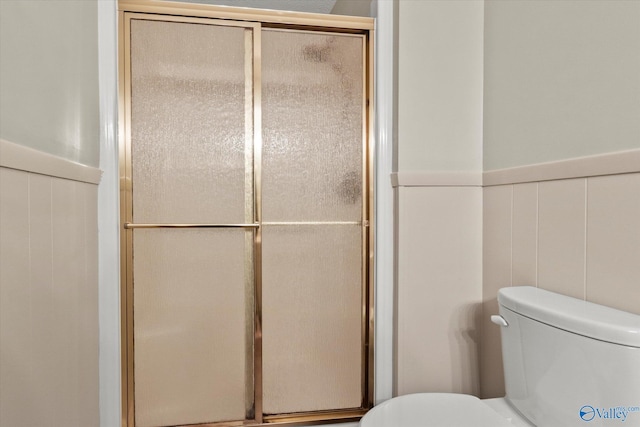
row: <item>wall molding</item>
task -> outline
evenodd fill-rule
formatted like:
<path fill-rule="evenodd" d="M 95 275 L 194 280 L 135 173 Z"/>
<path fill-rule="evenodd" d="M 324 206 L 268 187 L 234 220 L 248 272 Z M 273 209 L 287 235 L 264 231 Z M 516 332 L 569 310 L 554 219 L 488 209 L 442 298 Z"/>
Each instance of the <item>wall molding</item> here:
<path fill-rule="evenodd" d="M 484 187 L 524 183 L 624 174 L 640 172 L 640 149 L 615 152 L 523 166 L 481 172 L 432 172 L 418 171 L 394 172 L 390 174 L 392 187 Z"/>
<path fill-rule="evenodd" d="M 102 173 L 100 169 L 78 163 L 47 153 L 2 139 L 0 139 L 0 167 L 2 167 L 30 172 L 43 175 L 93 184 L 99 185 Z"/>
<path fill-rule="evenodd" d="M 481 172 L 429 172 L 416 171 L 412 172 L 395 172 L 391 173 L 391 181 L 393 187 L 439 187 L 443 186 L 462 187 L 481 187 L 483 183 L 482 181 L 483 177 Z"/>
<path fill-rule="evenodd" d="M 394 2 L 375 0 L 373 4 L 376 8 L 375 55 L 376 60 L 374 74 L 376 89 L 374 105 L 376 146 L 375 197 L 376 208 L 375 259 L 375 317 L 374 321 L 375 331 L 374 342 L 374 401 L 376 405 L 393 397 L 394 334 L 394 194 L 387 178 L 393 169 L 394 131 L 395 126 L 393 109 L 394 101 L 394 68 L 393 64 L 394 46 L 395 7 Z"/>
<path fill-rule="evenodd" d="M 100 131 L 100 168 L 105 172 L 98 188 L 98 212 L 99 276 L 98 280 L 99 342 L 99 383 L 100 427 L 120 427 L 122 423 L 121 367 L 120 266 L 120 219 L 118 145 L 118 67 L 117 60 L 118 38 L 117 0 L 102 0 L 98 2 L 98 26 L 99 97 Z"/>
<path fill-rule="evenodd" d="M 544 181 L 591 177 L 598 176 L 623 174 L 640 172 L 640 149 L 608 153 L 557 161 L 489 171 L 483 172 L 483 186 L 492 186 Z"/>

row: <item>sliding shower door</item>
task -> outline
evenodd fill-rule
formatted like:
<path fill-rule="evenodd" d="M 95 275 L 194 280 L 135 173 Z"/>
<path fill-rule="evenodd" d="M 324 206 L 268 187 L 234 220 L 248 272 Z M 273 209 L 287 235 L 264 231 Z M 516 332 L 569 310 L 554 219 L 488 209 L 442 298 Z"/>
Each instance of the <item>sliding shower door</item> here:
<path fill-rule="evenodd" d="M 131 182 L 131 220 L 126 226 L 131 230 L 131 268 L 133 339 L 133 396 L 136 426 L 162 426 L 238 420 L 253 417 L 254 268 L 253 107 L 253 69 L 250 55 L 254 30 L 215 22 L 166 22 L 147 16 L 129 20 L 130 42 L 130 124 L 131 140 L 128 165 Z"/>
<path fill-rule="evenodd" d="M 123 302 L 123 423 L 130 427 L 190 425 L 234 425 L 358 418 L 371 405 L 371 308 L 370 149 L 368 143 L 368 32 L 360 31 L 341 32 L 330 26 L 322 29 L 272 27 L 252 19 L 217 19 L 236 9 L 205 7 L 192 16 L 152 13 L 147 9 L 121 11 L 121 150 Z"/>
<path fill-rule="evenodd" d="M 271 414 L 360 407 L 362 401 L 362 336 L 363 230 L 363 120 L 364 48 L 362 36 L 323 34 L 264 29 L 262 36 L 263 178 L 263 321 L 264 411 Z"/>

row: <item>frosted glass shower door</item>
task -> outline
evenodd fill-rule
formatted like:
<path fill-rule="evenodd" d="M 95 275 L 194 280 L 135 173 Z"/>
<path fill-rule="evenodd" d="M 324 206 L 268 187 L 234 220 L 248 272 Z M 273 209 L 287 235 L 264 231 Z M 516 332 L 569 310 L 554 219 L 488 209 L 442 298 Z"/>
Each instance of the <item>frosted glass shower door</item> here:
<path fill-rule="evenodd" d="M 262 283 L 263 305 L 263 402 L 265 414 L 296 413 L 361 407 L 363 400 L 363 347 L 364 217 L 366 208 L 364 192 L 366 150 L 364 128 L 364 38 L 356 35 L 283 31 L 273 29 L 262 32 L 262 94 L 263 116 L 262 192 L 263 202 L 262 240 L 263 256 Z"/>
<path fill-rule="evenodd" d="M 124 340 L 123 404 L 127 427 L 204 426 L 234 427 L 359 419 L 372 404 L 371 291 L 372 240 L 371 155 L 367 133 L 371 127 L 369 105 L 370 33 L 347 17 L 292 16 L 292 23 L 283 23 L 280 12 L 261 11 L 259 15 L 244 15 L 250 11 L 165 2 L 132 2 L 121 12 L 121 132 L 122 280 Z"/>
<path fill-rule="evenodd" d="M 253 64 L 252 59 L 253 29 L 225 24 L 219 25 L 197 19 L 169 22 L 145 15 L 136 15 L 128 21 L 130 34 L 130 114 L 129 175 L 132 188 L 129 225 L 132 255 L 129 274 L 133 301 L 128 314 L 133 317 L 132 380 L 136 427 L 181 425 L 252 419 L 254 410 L 253 356 L 254 328 L 254 211 L 252 117 Z"/>

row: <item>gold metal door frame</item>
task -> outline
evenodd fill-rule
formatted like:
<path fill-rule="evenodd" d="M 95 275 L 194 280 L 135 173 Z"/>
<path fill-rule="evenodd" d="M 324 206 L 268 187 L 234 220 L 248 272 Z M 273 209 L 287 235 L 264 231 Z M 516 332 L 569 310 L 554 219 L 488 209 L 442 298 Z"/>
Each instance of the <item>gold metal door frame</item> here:
<path fill-rule="evenodd" d="M 241 228 L 253 231 L 253 240 L 254 254 L 260 249 L 260 208 L 258 199 L 245 200 L 245 221 L 254 219 L 254 222 L 241 224 L 139 224 L 133 223 L 133 189 L 131 155 L 131 48 L 130 43 L 131 21 L 135 19 L 157 21 L 240 27 L 252 32 L 252 37 L 245 37 L 245 51 L 255 51 L 260 42 L 260 23 L 242 22 L 193 17 L 181 17 L 120 11 L 121 28 L 121 71 L 120 78 L 121 112 L 124 118 L 124 129 L 121 129 L 120 150 L 121 185 L 121 216 L 123 225 L 122 280 L 123 285 L 122 294 L 125 299 L 122 304 L 126 335 L 126 340 L 122 340 L 123 356 L 123 426 L 135 426 L 134 381 L 133 278 L 132 256 L 133 250 L 133 230 L 151 228 Z M 260 80 L 254 76 L 260 71 L 260 62 L 253 59 L 247 64 L 253 68 L 245 72 L 245 87 L 252 91 L 245 101 L 246 126 L 252 128 L 246 134 L 245 150 L 251 150 L 251 164 L 244 163 L 253 173 L 252 187 L 255 189 L 259 179 L 253 164 L 255 160 L 255 151 L 260 152 L 260 134 L 253 131 L 260 118 L 260 111 L 252 105 L 259 96 L 259 88 L 253 83 Z M 259 364 L 260 360 L 255 356 L 259 349 L 259 318 L 256 314 L 254 318 L 254 374 L 261 372 Z M 254 393 L 253 400 L 256 417 L 255 422 L 261 424 L 261 408 L 258 412 L 262 390 L 257 379 L 254 383 Z M 260 265 L 255 255 L 254 278 L 259 278 Z M 218 423 L 224 425 L 243 425 L 245 421 Z M 259 294 L 259 281 L 256 279 L 254 300 Z M 247 204 L 253 212 L 247 213 Z M 258 192 L 254 190 L 250 193 L 257 196 Z"/>
<path fill-rule="evenodd" d="M 373 174 L 374 154 L 372 141 L 373 129 L 373 19 L 369 18 L 287 12 L 146 0 L 118 0 L 119 48 L 119 153 L 121 220 L 121 278 L 122 426 L 134 427 L 133 326 L 133 268 L 132 264 L 133 230 L 140 228 L 241 228 L 253 231 L 254 265 L 254 352 L 253 356 L 254 392 L 254 418 L 240 421 L 198 424 L 202 427 L 281 424 L 286 425 L 315 424 L 323 422 L 358 420 L 374 403 L 374 280 L 373 276 L 374 248 L 374 187 Z M 261 73 L 261 29 L 272 28 L 361 35 L 363 44 L 363 102 L 362 223 L 362 322 L 362 403 L 360 408 L 277 415 L 262 415 L 262 227 L 261 172 L 262 148 Z M 251 51 L 251 62 L 245 61 L 251 68 L 253 80 L 244 87 L 252 89 L 246 98 L 246 147 L 253 152 L 253 199 L 245 201 L 253 206 L 252 219 L 247 215 L 243 224 L 136 224 L 132 222 L 131 107 L 130 19 L 139 19 L 241 27 L 251 31 L 252 37 L 245 37 L 245 52 Z M 350 224 L 338 221 L 334 224 Z"/>

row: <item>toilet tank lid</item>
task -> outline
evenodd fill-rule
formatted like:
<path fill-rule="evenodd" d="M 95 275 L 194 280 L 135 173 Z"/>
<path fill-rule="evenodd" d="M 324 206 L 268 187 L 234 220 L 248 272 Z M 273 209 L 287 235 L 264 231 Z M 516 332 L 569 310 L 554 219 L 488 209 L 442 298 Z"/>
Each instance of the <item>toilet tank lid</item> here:
<path fill-rule="evenodd" d="M 551 292 L 538 288 L 527 286 L 517 286 L 500 289 L 498 293 L 498 301 L 500 305 L 514 312 L 560 329 L 599 340 L 627 346 L 640 348 L 640 316 L 619 310 Z"/>

